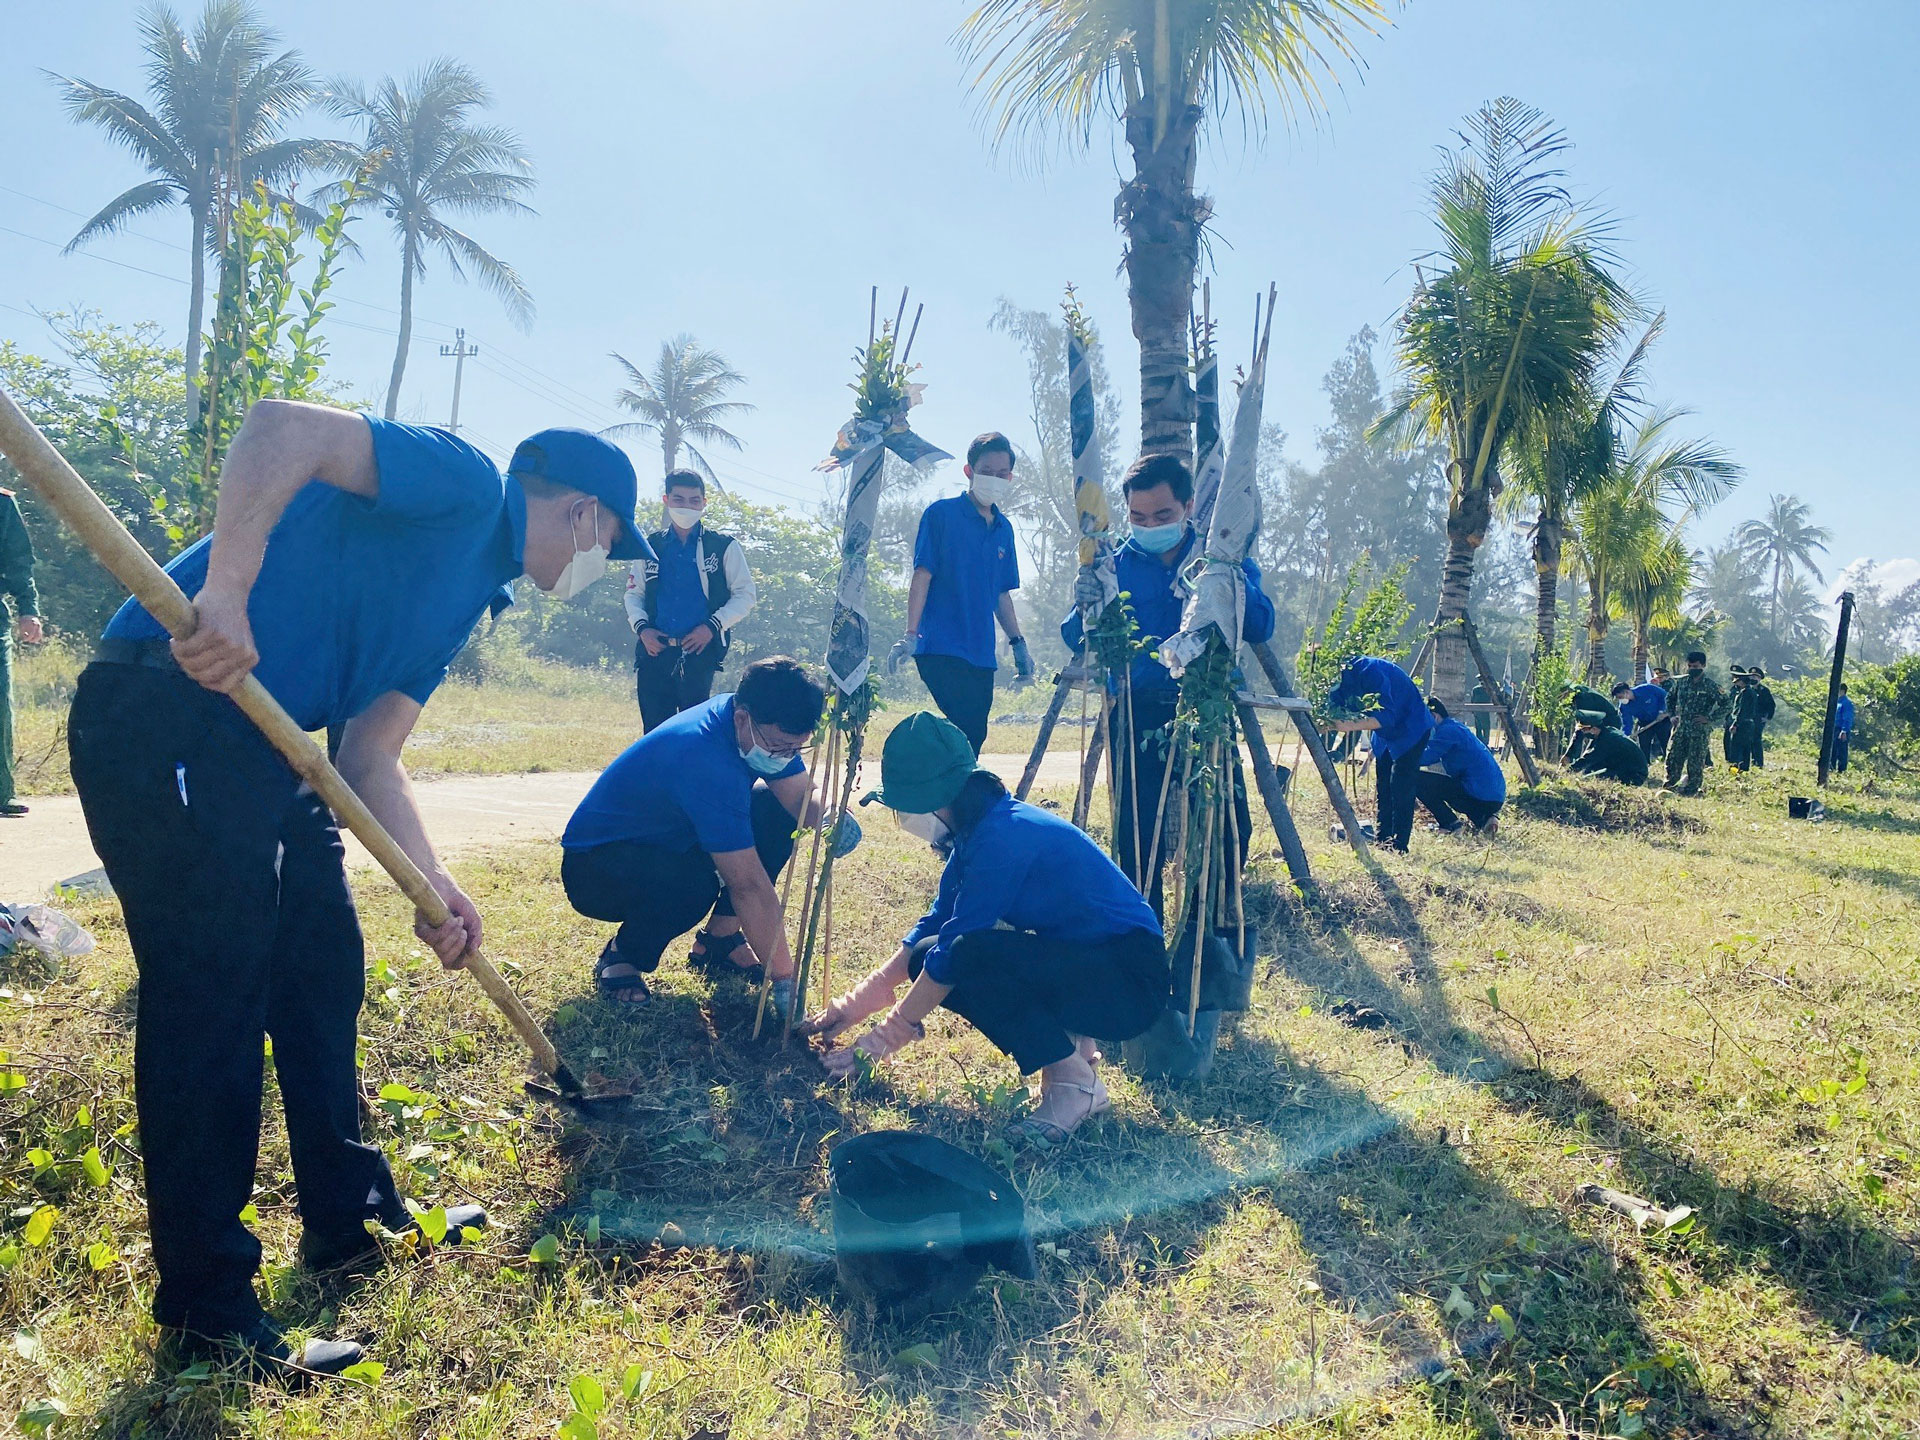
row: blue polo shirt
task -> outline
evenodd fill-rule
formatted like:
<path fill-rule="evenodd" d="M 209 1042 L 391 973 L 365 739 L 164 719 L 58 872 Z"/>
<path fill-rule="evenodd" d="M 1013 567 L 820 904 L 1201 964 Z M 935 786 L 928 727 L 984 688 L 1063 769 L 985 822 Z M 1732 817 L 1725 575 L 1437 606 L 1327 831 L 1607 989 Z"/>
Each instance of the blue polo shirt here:
<path fill-rule="evenodd" d="M 1835 734 L 1850 735 L 1855 726 L 1855 707 L 1849 696 L 1843 696 L 1838 699 L 1835 709 Z"/>
<path fill-rule="evenodd" d="M 1395 663 L 1381 658 L 1361 656 L 1348 661 L 1327 702 L 1331 709 L 1374 719 L 1380 724 L 1372 739 L 1373 750 L 1397 760 L 1421 747 L 1436 723 L 1413 679 Z"/>
<path fill-rule="evenodd" d="M 1163 933 L 1158 918 L 1134 886 L 1096 843 L 1068 821 L 1008 796 L 993 804 L 948 857 L 932 909 L 913 926 L 903 942 L 911 946 L 930 935 L 939 935 L 924 959 L 925 971 L 941 984 L 952 984 L 949 951 L 959 936 L 995 928 L 997 922 L 1053 940 L 1085 942 L 1143 929 L 1159 937 Z"/>
<path fill-rule="evenodd" d="M 259 658 L 255 674 L 304 730 L 342 724 L 391 691 L 425 703 L 483 615 L 512 603 L 511 582 L 522 573 L 526 518 L 524 493 L 481 452 L 450 432 L 369 417 L 379 489 L 371 500 L 315 480 L 297 492 L 270 535 L 247 609 Z M 108 639 L 161 639 L 166 631 L 135 601 L 129 600 L 103 632 Z M 210 536 L 175 557 L 167 571 L 190 597 L 206 582 Z"/>
<path fill-rule="evenodd" d="M 1620 712 L 1624 730 L 1630 734 L 1637 729 L 1654 723 L 1665 715 L 1668 694 L 1663 686 L 1650 682 L 1645 682 L 1632 688 L 1631 696 Z"/>
<path fill-rule="evenodd" d="M 757 774 L 747 764 L 734 735 L 734 695 L 725 694 L 682 712 L 640 738 L 612 762 L 586 794 L 569 821 L 562 838 L 563 849 L 578 850 L 624 841 L 683 851 L 701 849 L 712 856 L 754 848 L 750 803 Z M 804 764 L 797 756 L 776 779 L 802 773 Z"/>
<path fill-rule="evenodd" d="M 1178 684 L 1156 657 L 1157 644 L 1180 629 L 1187 599 L 1177 578 L 1198 540 L 1191 528 L 1174 553 L 1172 565 L 1162 563 L 1165 557 L 1145 550 L 1130 539 L 1116 551 L 1116 574 L 1120 591 L 1126 595 L 1135 620 L 1135 635 L 1149 647 L 1133 661 L 1131 682 L 1134 693 L 1177 690 Z M 1261 571 L 1250 557 L 1241 563 L 1247 586 L 1243 638 L 1251 644 L 1270 640 L 1274 625 L 1274 607 L 1262 590 Z M 1069 650 L 1077 654 L 1085 638 L 1082 618 L 1077 608 L 1063 622 L 1059 630 Z"/>
<path fill-rule="evenodd" d="M 710 612 L 698 562 L 701 528 L 697 525 L 684 540 L 669 525 L 664 543 L 658 548 L 659 571 L 657 594 L 658 613 L 651 618 L 651 625 L 676 640 L 709 620 Z"/>
<path fill-rule="evenodd" d="M 996 670 L 995 611 L 1001 594 L 1020 588 L 1013 528 L 996 506 L 990 519 L 983 519 L 970 495 L 964 494 L 931 503 L 922 514 L 915 543 L 913 568 L 928 570 L 932 576 L 921 618 L 916 654 L 950 655 L 982 669 Z"/>
<path fill-rule="evenodd" d="M 1476 800 L 1503 805 L 1507 794 L 1506 778 L 1498 762 L 1486 745 L 1458 720 L 1450 718 L 1438 722 L 1428 736 L 1421 761 L 1423 767 L 1439 765 L 1446 774 L 1460 781 L 1467 794 Z"/>

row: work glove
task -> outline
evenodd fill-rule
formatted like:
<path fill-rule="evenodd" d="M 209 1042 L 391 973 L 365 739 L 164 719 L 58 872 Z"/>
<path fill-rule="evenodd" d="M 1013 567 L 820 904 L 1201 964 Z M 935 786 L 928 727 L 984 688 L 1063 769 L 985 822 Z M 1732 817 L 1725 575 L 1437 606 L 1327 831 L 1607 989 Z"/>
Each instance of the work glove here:
<path fill-rule="evenodd" d="M 795 994 L 795 983 L 792 975 L 772 979 L 769 990 L 769 1008 L 770 1014 L 782 1020 L 792 1011 Z"/>
<path fill-rule="evenodd" d="M 1029 647 L 1024 637 L 1014 639 L 1009 643 L 1015 666 L 1015 688 L 1019 689 L 1032 684 L 1035 678 L 1035 668 Z"/>
<path fill-rule="evenodd" d="M 1105 589 L 1099 574 L 1090 568 L 1083 568 L 1079 571 L 1074 588 L 1074 606 L 1083 613 L 1090 613 L 1102 606 L 1105 598 Z"/>
<path fill-rule="evenodd" d="M 886 672 L 890 677 L 896 675 L 913 653 L 917 635 L 912 632 L 907 632 L 895 643 L 888 653 L 886 661 Z"/>
<path fill-rule="evenodd" d="M 844 858 L 855 850 L 863 837 L 862 828 L 852 814 L 842 814 L 834 824 L 831 834 L 832 853 L 836 859 Z"/>

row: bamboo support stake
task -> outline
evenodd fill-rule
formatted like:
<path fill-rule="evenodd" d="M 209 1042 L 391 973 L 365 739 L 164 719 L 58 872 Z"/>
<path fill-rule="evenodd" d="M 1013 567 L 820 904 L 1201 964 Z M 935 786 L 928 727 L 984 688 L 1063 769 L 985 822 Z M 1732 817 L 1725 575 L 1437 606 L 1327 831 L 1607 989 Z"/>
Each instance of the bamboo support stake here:
<path fill-rule="evenodd" d="M 792 951 L 799 952 L 806 932 L 824 826 L 814 826 L 807 864 L 807 880 L 802 893 L 802 903 Z M 762 960 L 763 976 L 751 1038 L 757 1040 L 762 1032 L 765 1014 L 771 994 L 772 975 L 764 956 Z M 830 731 L 827 746 L 826 773 L 822 776 L 821 794 L 830 794 L 834 768 L 838 760 L 840 732 L 835 725 Z M 787 886 L 790 891 L 798 849 L 796 844 L 795 855 L 790 859 Z M 786 911 L 783 896 L 783 922 Z"/>
<path fill-rule="evenodd" d="M 1214 805 L 1203 806 L 1198 885 L 1185 899 L 1184 915 L 1190 911 L 1194 921 L 1194 939 L 1190 970 L 1190 987 L 1187 1032 L 1192 1035 L 1199 1007 L 1201 974 L 1205 938 L 1212 930 L 1209 879 L 1213 834 Z M 1210 758 L 1217 760 L 1218 740 L 1210 742 Z"/>
<path fill-rule="evenodd" d="M 1166 826 L 1166 809 L 1175 761 L 1173 750 L 1181 740 L 1182 726 L 1177 717 L 1170 733 L 1167 761 L 1155 814 L 1155 823 L 1147 857 L 1147 867 L 1140 877 L 1142 894 L 1150 893 L 1152 877 L 1158 872 L 1161 838 Z"/>
<path fill-rule="evenodd" d="M 1138 737 L 1135 729 L 1132 699 L 1131 670 L 1130 665 L 1122 674 L 1121 689 L 1123 712 L 1122 729 L 1127 748 L 1127 796 L 1131 811 L 1132 871 L 1137 883 L 1142 883 L 1138 778 Z M 1110 759 L 1110 766 L 1118 763 L 1117 751 Z M 1114 822 L 1117 829 L 1118 815 Z"/>

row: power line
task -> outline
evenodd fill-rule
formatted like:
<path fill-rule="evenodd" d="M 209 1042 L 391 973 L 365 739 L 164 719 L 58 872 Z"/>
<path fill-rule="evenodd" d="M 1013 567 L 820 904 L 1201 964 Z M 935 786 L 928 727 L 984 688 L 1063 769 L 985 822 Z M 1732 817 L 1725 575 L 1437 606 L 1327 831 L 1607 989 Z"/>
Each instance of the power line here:
<path fill-rule="evenodd" d="M 74 252 L 81 257 L 182 285 L 190 283 L 184 279 L 116 260 L 87 251 Z M 5 226 L 0 226 L 0 233 L 5 233 L 58 250 L 64 250 L 62 243 Z"/>

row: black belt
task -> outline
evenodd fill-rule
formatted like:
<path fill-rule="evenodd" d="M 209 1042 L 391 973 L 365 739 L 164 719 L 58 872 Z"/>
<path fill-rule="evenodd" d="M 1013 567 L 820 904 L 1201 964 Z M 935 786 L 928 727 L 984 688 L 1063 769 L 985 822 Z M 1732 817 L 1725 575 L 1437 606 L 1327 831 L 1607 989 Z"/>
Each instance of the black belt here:
<path fill-rule="evenodd" d="M 165 638 L 141 639 L 104 638 L 95 645 L 94 660 L 100 663 L 133 665 L 162 670 L 178 670 L 179 666 L 170 648 L 170 640 Z"/>

